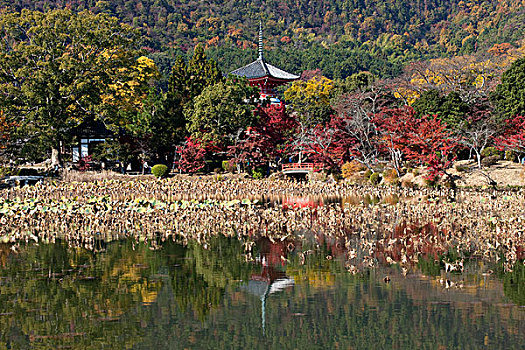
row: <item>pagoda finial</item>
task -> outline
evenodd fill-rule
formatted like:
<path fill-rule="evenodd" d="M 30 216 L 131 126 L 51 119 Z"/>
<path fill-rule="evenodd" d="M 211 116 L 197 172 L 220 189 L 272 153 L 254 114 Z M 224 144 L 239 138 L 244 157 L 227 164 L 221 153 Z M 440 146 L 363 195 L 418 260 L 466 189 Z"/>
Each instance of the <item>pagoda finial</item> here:
<path fill-rule="evenodd" d="M 262 21 L 260 21 L 259 36 L 259 57 L 258 57 L 261 61 L 263 58 L 263 42 L 262 25 Z"/>

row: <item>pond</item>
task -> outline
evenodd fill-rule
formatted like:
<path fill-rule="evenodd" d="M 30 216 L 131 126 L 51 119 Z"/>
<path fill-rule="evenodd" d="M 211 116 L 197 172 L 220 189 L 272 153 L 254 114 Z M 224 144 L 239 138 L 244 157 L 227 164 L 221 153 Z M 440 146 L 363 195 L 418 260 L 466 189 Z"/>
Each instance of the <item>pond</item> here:
<path fill-rule="evenodd" d="M 433 262 L 421 263 L 417 269 L 405 272 L 395 263 L 353 273 L 328 245 L 317 245 L 306 254 L 298 254 L 292 247 L 263 238 L 248 248 L 238 240 L 217 236 L 205 244 L 180 244 L 170 239 L 160 242 L 122 240 L 109 243 L 97 242 L 96 253 L 58 241 L 54 244 L 0 245 L 0 348 L 149 349 L 213 348 L 266 349 L 310 348 L 347 349 L 386 348 L 401 349 L 525 349 L 525 269 L 521 263 L 510 273 L 503 274 L 498 266 L 475 260 L 466 262 L 463 272 L 447 272 Z"/>

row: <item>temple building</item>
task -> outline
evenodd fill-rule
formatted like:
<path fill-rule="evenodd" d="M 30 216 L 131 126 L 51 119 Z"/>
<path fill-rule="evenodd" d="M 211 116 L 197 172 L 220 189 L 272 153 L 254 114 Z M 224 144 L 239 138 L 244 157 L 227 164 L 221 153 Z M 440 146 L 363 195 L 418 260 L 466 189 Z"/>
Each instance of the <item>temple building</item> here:
<path fill-rule="evenodd" d="M 259 55 L 257 60 L 245 66 L 232 71 L 230 74 L 246 77 L 248 79 L 251 86 L 258 86 L 261 92 L 260 95 L 261 99 L 269 98 L 274 102 L 279 102 L 274 91 L 275 87 L 291 82 L 300 78 L 301 77 L 282 70 L 264 61 L 263 52 L 262 25 L 260 25 L 259 36 Z"/>

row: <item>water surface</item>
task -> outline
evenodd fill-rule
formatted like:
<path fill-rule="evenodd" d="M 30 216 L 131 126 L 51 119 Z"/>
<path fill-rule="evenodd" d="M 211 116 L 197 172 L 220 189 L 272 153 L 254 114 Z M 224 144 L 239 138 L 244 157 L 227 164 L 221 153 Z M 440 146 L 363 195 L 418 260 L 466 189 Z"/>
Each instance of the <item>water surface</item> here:
<path fill-rule="evenodd" d="M 97 245 L 98 254 L 59 243 L 51 245 L 30 245 L 17 248 L 3 244 L 0 249 L 0 348 L 149 349 L 213 348 L 276 349 L 300 348 L 361 349 L 371 348 L 418 349 L 525 349 L 525 269 L 521 265 L 512 274 L 500 275 L 496 266 L 488 267 L 477 261 L 469 262 L 462 274 L 451 274 L 439 270 L 439 266 L 423 265 L 405 276 L 397 265 L 372 269 L 355 274 L 349 273 L 338 257 L 331 258 L 326 247 L 320 247 L 304 259 L 294 252 L 289 253 L 277 244 L 263 241 L 253 248 L 253 255 L 246 255 L 246 247 L 236 240 L 216 238 L 204 246 L 191 243 L 187 246 L 165 241 L 156 245 L 128 240 Z M 480 274 L 490 268 L 495 271 L 491 274 Z"/>

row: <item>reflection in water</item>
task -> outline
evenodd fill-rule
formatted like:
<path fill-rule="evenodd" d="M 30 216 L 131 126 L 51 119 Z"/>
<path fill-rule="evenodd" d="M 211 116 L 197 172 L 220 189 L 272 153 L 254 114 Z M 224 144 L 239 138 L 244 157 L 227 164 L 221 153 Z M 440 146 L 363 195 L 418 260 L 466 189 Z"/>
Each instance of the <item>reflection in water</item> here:
<path fill-rule="evenodd" d="M 494 274 L 482 275 L 489 267 L 474 261 L 466 265 L 463 273 L 447 273 L 442 270 L 434 277 L 426 277 L 417 272 L 404 277 L 395 264 L 353 275 L 347 272 L 342 259 L 338 259 L 331 242 L 322 243 L 303 259 L 298 252 L 307 249 L 289 241 L 272 241 L 262 237 L 249 251 L 237 240 L 216 237 L 205 247 L 195 244 L 185 246 L 165 241 L 159 250 L 150 250 L 151 246 L 132 241 L 110 242 L 103 252 L 96 254 L 62 244 L 21 247 L 17 253 L 4 244 L 0 246 L 0 348 L 72 348 L 81 349 L 122 348 L 140 349 L 163 348 L 310 348 L 314 344 L 321 348 L 488 348 L 521 349 L 525 347 L 525 309 L 515 304 L 523 305 L 524 269 L 518 266 L 513 273 L 498 277 L 498 266 L 490 266 Z M 464 287 L 446 288 L 440 281 L 446 279 Z M 391 283 L 382 282 L 385 275 L 390 275 Z"/>
<path fill-rule="evenodd" d="M 261 302 L 261 315 L 262 319 L 261 323 L 263 332 L 265 335 L 266 321 L 266 304 L 268 296 L 271 294 L 283 291 L 294 286 L 294 279 L 287 276 L 285 272 L 279 269 L 279 267 L 284 267 L 288 252 L 288 247 L 289 242 L 284 241 L 272 242 L 268 237 L 262 237 L 257 241 L 258 255 L 257 260 L 261 262 L 261 269 L 260 273 L 252 274 L 247 284 L 241 287 L 246 291 L 260 298 Z"/>

